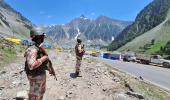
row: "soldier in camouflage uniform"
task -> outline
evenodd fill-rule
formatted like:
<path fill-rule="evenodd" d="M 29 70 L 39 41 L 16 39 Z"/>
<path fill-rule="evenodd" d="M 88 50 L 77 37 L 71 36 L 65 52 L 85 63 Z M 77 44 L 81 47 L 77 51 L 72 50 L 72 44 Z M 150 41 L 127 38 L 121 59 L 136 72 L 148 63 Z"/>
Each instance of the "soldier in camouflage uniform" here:
<path fill-rule="evenodd" d="M 82 40 L 81 39 L 77 39 L 77 43 L 75 47 L 76 60 L 76 64 L 75 69 L 76 70 L 75 73 L 77 76 L 80 76 L 80 68 L 83 56 L 85 52 L 84 49 L 84 45 L 80 44 L 82 43 Z"/>
<path fill-rule="evenodd" d="M 44 34 L 42 35 L 36 35 L 34 31 L 31 31 L 30 34 L 30 36 L 33 42 L 35 42 L 34 44 L 27 49 L 24 55 L 25 59 L 26 57 L 25 66 L 25 71 L 27 75 L 30 85 L 29 95 L 27 96 L 29 96 L 29 100 L 42 100 L 43 98 L 44 92 L 45 94 L 46 84 L 46 71 L 44 70 L 48 70 L 47 66 L 47 62 L 49 59 L 47 54 L 44 48 L 42 47 L 41 46 L 44 40 Z M 49 72 L 54 74 L 56 73 L 54 72 Z"/>

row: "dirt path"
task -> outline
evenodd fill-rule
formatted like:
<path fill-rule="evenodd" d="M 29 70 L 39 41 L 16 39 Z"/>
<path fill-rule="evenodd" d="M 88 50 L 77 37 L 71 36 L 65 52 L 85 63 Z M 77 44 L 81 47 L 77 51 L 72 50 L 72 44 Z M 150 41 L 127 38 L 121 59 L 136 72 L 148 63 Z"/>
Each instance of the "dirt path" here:
<path fill-rule="evenodd" d="M 112 78 L 106 70 L 107 69 L 102 69 L 99 67 L 103 64 L 89 61 L 90 62 L 84 61 L 83 61 L 81 70 L 82 74 L 82 77 L 79 77 L 75 78 L 74 75 L 75 70 L 74 69 L 75 64 L 75 60 L 74 56 L 64 53 L 60 53 L 62 54 L 54 54 L 59 56 L 54 57 L 56 56 L 51 57 L 55 68 L 58 74 L 57 73 L 58 80 L 57 82 L 53 80 L 53 77 L 48 78 L 47 81 L 48 86 L 47 87 L 47 91 L 48 91 L 45 96 L 45 99 L 48 100 L 53 100 L 48 96 L 50 95 L 54 98 L 62 97 L 66 97 L 67 99 L 78 100 L 95 100 L 93 99 L 100 100 L 108 100 L 113 98 L 111 94 L 112 94 L 110 90 L 107 90 L 108 93 L 105 93 L 107 88 L 111 88 L 115 86 L 116 85 L 112 80 Z M 52 56 L 54 52 L 50 52 L 49 54 L 51 55 L 52 53 Z M 99 68 L 94 68 L 97 66 Z M 104 88 L 104 92 L 103 90 Z"/>
<path fill-rule="evenodd" d="M 108 70 L 108 65 L 107 67 L 104 63 L 98 62 L 96 60 L 89 58 L 84 58 L 81 69 L 82 77 L 74 77 L 75 65 L 75 57 L 69 53 L 57 53 L 54 51 L 49 51 L 49 55 L 53 63 L 54 68 L 57 74 L 58 81 L 54 80 L 54 78 L 47 73 L 47 85 L 46 92 L 44 96 L 44 100 L 59 100 L 57 99 L 64 100 L 139 100 L 138 98 L 131 96 L 129 96 L 125 94 L 128 89 L 124 87 L 123 81 L 122 81 L 121 77 L 116 76 Z M 25 60 L 22 56 L 18 56 L 18 57 L 15 62 L 4 67 L 0 72 L 0 100 L 14 100 L 12 99 L 16 97 L 18 91 L 24 91 L 22 90 L 28 91 L 29 87 L 28 86 L 28 81 L 24 71 L 23 73 L 24 64 L 24 60 Z"/>

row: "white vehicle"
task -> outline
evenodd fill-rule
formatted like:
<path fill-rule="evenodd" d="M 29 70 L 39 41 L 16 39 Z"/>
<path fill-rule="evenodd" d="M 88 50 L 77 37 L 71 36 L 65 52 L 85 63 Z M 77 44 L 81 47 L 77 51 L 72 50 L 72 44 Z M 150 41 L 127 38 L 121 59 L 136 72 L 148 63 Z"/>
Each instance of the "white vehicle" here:
<path fill-rule="evenodd" d="M 170 60 L 166 60 L 164 59 L 159 55 L 153 55 L 155 56 L 151 56 L 150 61 L 150 63 L 162 65 L 164 67 L 170 67 Z"/>
<path fill-rule="evenodd" d="M 123 61 L 129 61 L 127 62 L 131 61 L 135 62 L 136 60 L 136 56 L 134 52 L 128 52 L 122 55 L 123 57 Z"/>
<path fill-rule="evenodd" d="M 162 65 L 164 67 L 169 67 L 170 69 L 170 60 L 166 60 L 164 59 L 159 55 L 151 55 L 153 56 L 148 55 L 138 54 L 137 57 L 137 61 L 138 59 L 140 63 L 144 64 L 148 64 L 152 63 L 153 64 Z"/>

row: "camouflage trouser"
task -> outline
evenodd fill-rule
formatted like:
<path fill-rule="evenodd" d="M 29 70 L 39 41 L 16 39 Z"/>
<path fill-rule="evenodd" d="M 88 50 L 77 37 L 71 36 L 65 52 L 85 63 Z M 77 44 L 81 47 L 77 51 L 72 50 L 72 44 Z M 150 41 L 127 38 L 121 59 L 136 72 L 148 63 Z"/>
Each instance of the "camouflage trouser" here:
<path fill-rule="evenodd" d="M 80 70 L 81 62 L 82 60 L 81 59 L 77 59 L 76 62 L 76 72 L 79 72 Z"/>
<path fill-rule="evenodd" d="M 29 100 L 42 100 L 43 98 L 44 92 L 45 94 L 46 82 L 46 74 L 42 75 L 40 75 L 35 77 L 29 76 L 28 75 L 28 79 L 30 84 L 29 96 Z"/>

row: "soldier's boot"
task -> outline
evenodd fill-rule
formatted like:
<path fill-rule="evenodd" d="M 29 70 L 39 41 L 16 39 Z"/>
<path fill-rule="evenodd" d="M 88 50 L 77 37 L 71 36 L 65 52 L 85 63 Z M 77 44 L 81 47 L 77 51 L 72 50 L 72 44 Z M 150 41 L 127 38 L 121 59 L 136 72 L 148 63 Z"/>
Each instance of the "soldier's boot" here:
<path fill-rule="evenodd" d="M 76 71 L 75 74 L 77 76 L 79 76 L 79 71 Z"/>
<path fill-rule="evenodd" d="M 82 77 L 81 71 L 79 71 L 78 77 Z"/>
<path fill-rule="evenodd" d="M 80 69 L 78 68 L 77 67 L 75 74 L 76 76 L 81 77 Z"/>
<path fill-rule="evenodd" d="M 79 74 L 79 68 L 76 67 L 75 75 L 78 76 Z"/>

